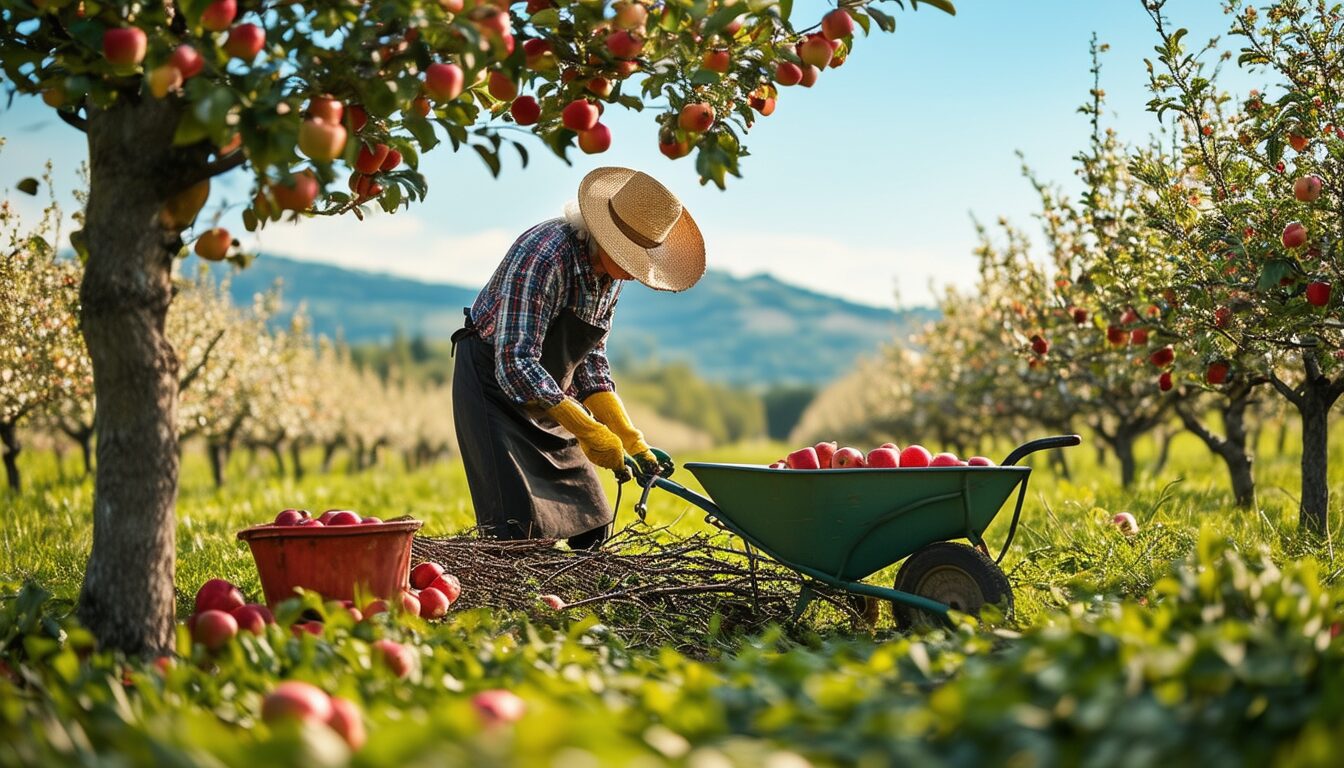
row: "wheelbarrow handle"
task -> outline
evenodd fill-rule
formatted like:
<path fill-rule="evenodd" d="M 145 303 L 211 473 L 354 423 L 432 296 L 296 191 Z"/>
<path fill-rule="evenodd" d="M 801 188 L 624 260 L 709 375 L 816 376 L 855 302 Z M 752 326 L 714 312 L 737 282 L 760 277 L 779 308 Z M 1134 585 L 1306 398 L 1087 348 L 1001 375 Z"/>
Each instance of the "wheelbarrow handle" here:
<path fill-rule="evenodd" d="M 1034 452 L 1044 450 L 1077 446 L 1081 444 L 1081 437 L 1077 434 L 1052 436 L 1033 440 L 1021 445 L 1015 449 L 1001 462 L 1002 467 L 1016 465 L 1023 457 Z"/>

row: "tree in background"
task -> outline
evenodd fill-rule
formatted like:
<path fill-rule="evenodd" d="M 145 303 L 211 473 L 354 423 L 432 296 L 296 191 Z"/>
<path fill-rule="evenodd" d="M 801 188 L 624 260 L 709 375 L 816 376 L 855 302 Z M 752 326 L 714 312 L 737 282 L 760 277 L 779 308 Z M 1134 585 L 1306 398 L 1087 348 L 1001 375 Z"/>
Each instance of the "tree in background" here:
<path fill-rule="evenodd" d="M 606 150 L 612 136 L 599 119 L 603 105 L 659 106 L 659 147 L 670 157 L 695 152 L 699 176 L 722 186 L 728 173 L 737 174 L 743 132 L 756 115 L 772 113 L 779 85 L 812 84 L 825 66 L 843 61 L 854 44 L 853 27 L 894 29 L 893 19 L 862 0 L 849 4 L 814 36 L 805 37 L 791 26 L 791 3 L 665 4 L 653 11 L 641 4 L 529 2 L 526 11 L 514 12 L 509 1 L 391 0 L 375 3 L 322 2 L 266 6 L 246 0 L 184 0 L 162 3 L 1 0 L 0 66 L 13 90 L 40 95 L 68 123 L 87 133 L 91 184 L 83 229 L 75 243 L 88 262 L 81 290 L 82 326 L 93 367 L 98 409 L 93 545 L 80 602 L 79 616 L 106 647 L 149 654 L 170 647 L 173 635 L 174 537 L 178 463 L 176 396 L 180 362 L 163 328 L 172 296 L 172 266 L 216 176 L 245 166 L 255 179 L 255 199 L 243 218 L 250 227 L 287 215 L 356 213 L 365 202 L 393 211 L 426 193 L 418 156 L 447 138 L 453 149 L 469 147 L 497 172 L 507 130 L 522 124 L 561 157 L 576 144 L 588 154 Z M 226 258 L 232 246 L 229 232 L 206 231 L 195 249 L 205 258 Z M 337 178 L 349 167 L 349 193 L 336 189 Z M 923 1 L 951 13 L 947 0 Z"/>
<path fill-rule="evenodd" d="M 1192 54 L 1185 45 L 1186 30 L 1170 30 L 1163 15 L 1164 1 L 1146 3 L 1160 39 L 1156 64 L 1150 62 L 1153 112 L 1178 118 L 1179 144 L 1171 157 L 1152 156 L 1136 165 L 1158 200 L 1152 207 L 1152 219 L 1177 251 L 1179 301 L 1182 307 L 1184 343 L 1205 364 L 1223 363 L 1216 378 L 1242 388 L 1262 379 L 1297 410 L 1302 429 L 1302 485 L 1299 518 L 1303 530 L 1324 534 L 1328 507 L 1327 457 L 1329 412 L 1344 390 L 1344 306 L 1333 286 L 1341 285 L 1341 258 L 1344 254 L 1344 126 L 1344 97 L 1338 72 L 1338 55 L 1344 44 L 1344 27 L 1338 7 L 1301 0 L 1282 0 L 1257 7 L 1235 0 L 1226 5 L 1241 48 L 1236 64 L 1272 83 L 1237 99 L 1217 90 L 1209 58 L 1223 59 L 1214 42 Z"/>
<path fill-rule="evenodd" d="M 58 258 L 56 248 L 61 212 L 53 203 L 44 210 L 42 218 L 30 232 L 22 226 L 9 200 L 0 201 L 0 294 L 0 440 L 8 488 L 18 491 L 22 482 L 17 461 L 21 448 L 17 429 L 22 422 L 50 411 L 66 391 L 88 387 L 89 368 L 77 322 L 79 307 L 79 265 Z"/>

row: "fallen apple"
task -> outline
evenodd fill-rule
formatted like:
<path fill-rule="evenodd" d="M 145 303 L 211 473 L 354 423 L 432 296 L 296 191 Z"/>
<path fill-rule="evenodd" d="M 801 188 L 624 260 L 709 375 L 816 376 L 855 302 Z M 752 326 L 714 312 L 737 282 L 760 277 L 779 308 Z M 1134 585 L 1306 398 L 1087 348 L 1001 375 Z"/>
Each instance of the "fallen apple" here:
<path fill-rule="evenodd" d="M 330 697 L 331 713 L 326 722 L 329 727 L 343 738 L 352 751 L 357 751 L 362 748 L 368 738 L 360 710 L 354 703 L 346 699 L 338 697 Z"/>
<path fill-rule="evenodd" d="M 256 604 L 248 604 L 232 610 L 231 615 L 236 621 L 240 631 L 247 631 L 255 635 L 264 634 L 266 625 L 275 623 L 273 615 L 267 606 Z"/>
<path fill-rule="evenodd" d="M 553 594 L 539 595 L 539 600 L 553 610 L 558 611 L 564 610 L 567 606 L 566 602 L 558 596 Z"/>
<path fill-rule="evenodd" d="M 293 680 L 280 682 L 262 701 L 262 719 L 266 722 L 272 724 L 285 721 L 300 721 L 321 723 L 325 724 L 332 717 L 332 705 L 330 697 L 323 690 L 309 683 Z"/>
<path fill-rule="evenodd" d="M 429 586 L 445 572 L 443 566 L 437 563 L 428 561 L 419 564 L 412 569 L 410 573 L 410 585 L 416 589 L 423 589 Z"/>
<path fill-rule="evenodd" d="M 212 610 L 220 611 L 226 614 L 246 604 L 243 594 L 235 585 L 223 579 L 209 579 L 198 590 L 195 596 L 194 605 L 197 614 Z"/>
<path fill-rule="evenodd" d="M 518 720 L 525 714 L 526 708 L 525 702 L 521 698 L 509 691 L 501 689 L 481 691 L 472 697 L 471 702 L 473 707 L 484 724 L 488 726 L 500 725 L 514 722 Z"/>
<path fill-rule="evenodd" d="M 450 607 L 450 602 L 444 593 L 433 586 L 420 591 L 418 598 L 420 605 L 420 617 L 428 620 L 439 619 L 446 615 Z"/>
<path fill-rule="evenodd" d="M 416 595 L 409 592 L 403 592 L 400 596 L 400 602 L 403 612 L 415 615 L 420 615 L 421 611 L 421 601 Z"/>
<path fill-rule="evenodd" d="M 450 604 L 456 602 L 461 593 L 461 584 L 457 577 L 452 574 L 444 573 L 435 578 L 427 588 L 432 588 L 437 590 L 445 596 Z"/>
<path fill-rule="evenodd" d="M 405 678 L 413 668 L 416 656 L 414 651 L 409 647 L 385 638 L 374 642 L 373 647 L 377 654 L 377 660 L 398 678 Z"/>
<path fill-rule="evenodd" d="M 231 614 L 221 610 L 210 609 L 198 613 L 191 626 L 193 640 L 212 652 L 221 648 L 233 639 L 239 631 L 239 625 L 237 621 Z"/>
<path fill-rule="evenodd" d="M 1129 536 L 1136 535 L 1139 531 L 1138 525 L 1136 520 L 1132 514 L 1127 512 L 1122 512 L 1113 516 L 1112 522 L 1124 535 Z"/>

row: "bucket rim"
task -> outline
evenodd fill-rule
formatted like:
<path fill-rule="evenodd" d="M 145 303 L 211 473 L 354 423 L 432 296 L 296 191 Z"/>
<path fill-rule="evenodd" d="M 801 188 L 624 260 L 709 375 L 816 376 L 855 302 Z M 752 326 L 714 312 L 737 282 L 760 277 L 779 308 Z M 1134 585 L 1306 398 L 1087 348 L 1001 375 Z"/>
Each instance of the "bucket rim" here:
<path fill-rule="evenodd" d="M 380 523 L 331 526 L 277 526 L 270 523 L 251 526 L 237 532 L 238 540 L 249 541 L 257 539 L 314 537 L 327 538 L 354 537 L 393 533 L 412 533 L 423 527 L 423 520 L 405 520 L 403 521 L 385 521 Z"/>

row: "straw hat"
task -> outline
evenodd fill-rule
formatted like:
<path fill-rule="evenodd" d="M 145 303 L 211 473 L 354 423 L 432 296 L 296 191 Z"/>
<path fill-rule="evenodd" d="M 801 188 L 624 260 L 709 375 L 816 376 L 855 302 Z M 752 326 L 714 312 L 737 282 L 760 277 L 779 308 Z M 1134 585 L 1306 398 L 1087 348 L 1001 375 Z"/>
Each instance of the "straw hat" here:
<path fill-rule="evenodd" d="M 656 290 L 683 291 L 696 283 L 705 272 L 705 247 L 702 235 L 690 215 L 668 189 L 645 173 L 618 167 L 604 167 L 593 170 L 581 182 L 578 193 L 579 208 L 590 234 L 601 248 L 623 269 L 645 285 Z"/>

